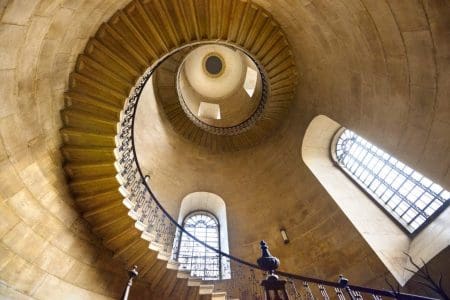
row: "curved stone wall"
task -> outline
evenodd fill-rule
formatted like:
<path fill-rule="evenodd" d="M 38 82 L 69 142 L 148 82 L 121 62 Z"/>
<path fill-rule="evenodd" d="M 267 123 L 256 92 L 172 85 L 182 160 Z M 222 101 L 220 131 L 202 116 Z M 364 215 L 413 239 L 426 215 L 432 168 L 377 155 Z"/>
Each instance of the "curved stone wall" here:
<path fill-rule="evenodd" d="M 379 145 L 446 187 L 450 186 L 450 24 L 450 3 L 445 0 L 416 0 L 410 1 L 394 0 L 372 1 L 368 0 L 348 1 L 321 1 L 298 1 L 289 9 L 282 9 L 290 1 L 281 1 L 280 5 L 267 5 L 277 20 L 281 20 L 293 48 L 302 77 L 297 98 L 307 104 L 303 112 L 309 121 L 318 114 L 326 115 Z"/>
<path fill-rule="evenodd" d="M 0 189 L 0 298 L 19 299 L 64 299 L 68 296 L 79 299 L 96 299 L 119 298 L 127 277 L 123 264 L 113 259 L 93 234 L 75 208 L 67 187 L 62 167 L 59 130 L 61 126 L 59 111 L 64 105 L 63 94 L 78 54 L 82 51 L 89 36 L 93 34 L 101 22 L 107 19 L 128 1 L 104 1 L 66 1 L 52 0 L 32 1 L 13 0 L 0 2 Z M 137 283 L 137 290 L 147 288 Z"/>

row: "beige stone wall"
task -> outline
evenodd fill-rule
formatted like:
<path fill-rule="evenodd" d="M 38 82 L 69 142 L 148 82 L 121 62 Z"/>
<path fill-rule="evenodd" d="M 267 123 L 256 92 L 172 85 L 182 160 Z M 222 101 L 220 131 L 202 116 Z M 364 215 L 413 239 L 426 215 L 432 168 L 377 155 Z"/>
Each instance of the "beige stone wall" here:
<path fill-rule="evenodd" d="M 381 0 L 335 1 L 323 0 L 279 1 L 275 4 L 268 0 L 262 2 L 282 24 L 293 47 L 301 76 L 299 88 L 298 101 L 304 104 L 303 114 L 310 120 L 318 114 L 326 115 L 370 140 L 422 172 L 435 181 L 449 188 L 450 184 L 450 5 L 447 0 Z"/>
<path fill-rule="evenodd" d="M 60 139 L 58 131 L 61 125 L 59 111 L 63 104 L 63 92 L 66 88 L 69 73 L 72 69 L 77 56 L 82 50 L 89 36 L 93 34 L 101 21 L 106 19 L 127 1 L 103 1 L 13 0 L 0 2 L 0 222 L 0 298 L 15 299 L 64 299 L 69 295 L 74 299 L 96 299 L 117 298 L 123 287 L 126 274 L 123 264 L 114 260 L 91 232 L 75 208 L 67 189 L 66 182 L 62 169 L 62 160 L 59 151 Z"/>

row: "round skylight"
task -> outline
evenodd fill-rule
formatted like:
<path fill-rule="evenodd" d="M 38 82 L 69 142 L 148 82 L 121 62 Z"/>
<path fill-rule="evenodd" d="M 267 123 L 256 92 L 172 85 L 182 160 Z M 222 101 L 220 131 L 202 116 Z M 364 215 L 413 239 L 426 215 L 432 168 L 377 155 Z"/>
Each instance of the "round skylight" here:
<path fill-rule="evenodd" d="M 209 75 L 215 76 L 219 76 L 223 71 L 224 68 L 222 59 L 216 54 L 212 54 L 208 56 L 207 56 L 204 62 L 204 66 L 206 71 Z"/>

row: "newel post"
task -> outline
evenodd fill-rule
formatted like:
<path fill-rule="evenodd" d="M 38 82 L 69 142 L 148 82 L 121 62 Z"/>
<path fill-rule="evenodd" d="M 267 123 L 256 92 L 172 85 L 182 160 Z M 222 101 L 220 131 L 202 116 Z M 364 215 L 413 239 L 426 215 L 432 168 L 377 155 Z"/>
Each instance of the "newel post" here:
<path fill-rule="evenodd" d="M 268 272 L 266 279 L 261 282 L 261 286 L 265 287 L 265 300 L 290 300 L 285 287 L 286 280 L 280 280 L 278 276 L 275 274 L 275 270 L 279 267 L 280 263 L 279 259 L 271 255 L 265 242 L 263 241 L 260 242 L 262 255 L 257 261 L 257 264 L 264 270 Z"/>
<path fill-rule="evenodd" d="M 128 271 L 129 278 L 126 286 L 122 295 L 121 300 L 127 300 L 130 292 L 131 287 L 133 283 L 133 279 L 137 277 L 138 275 L 137 268 L 136 264 L 132 269 Z"/>

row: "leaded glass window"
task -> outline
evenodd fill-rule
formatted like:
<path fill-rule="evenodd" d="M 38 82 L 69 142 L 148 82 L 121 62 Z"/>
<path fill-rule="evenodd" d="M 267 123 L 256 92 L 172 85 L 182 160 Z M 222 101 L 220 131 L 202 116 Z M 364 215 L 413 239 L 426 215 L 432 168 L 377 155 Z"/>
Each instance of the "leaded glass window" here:
<path fill-rule="evenodd" d="M 182 233 L 178 255 L 178 260 L 181 269 L 191 270 L 191 275 L 201 278 L 204 280 L 216 280 L 221 279 L 221 257 L 214 251 L 202 245 L 186 235 Z M 190 214 L 185 219 L 183 223 L 184 229 L 201 241 L 214 248 L 220 250 L 219 224 L 217 218 L 213 215 L 205 211 L 199 211 Z"/>
<path fill-rule="evenodd" d="M 344 129 L 337 138 L 335 152 L 335 159 L 339 166 L 367 192 L 399 223 L 410 233 L 414 233 L 425 225 L 448 205 L 450 201 L 450 192 L 413 169 L 348 129 Z"/>

